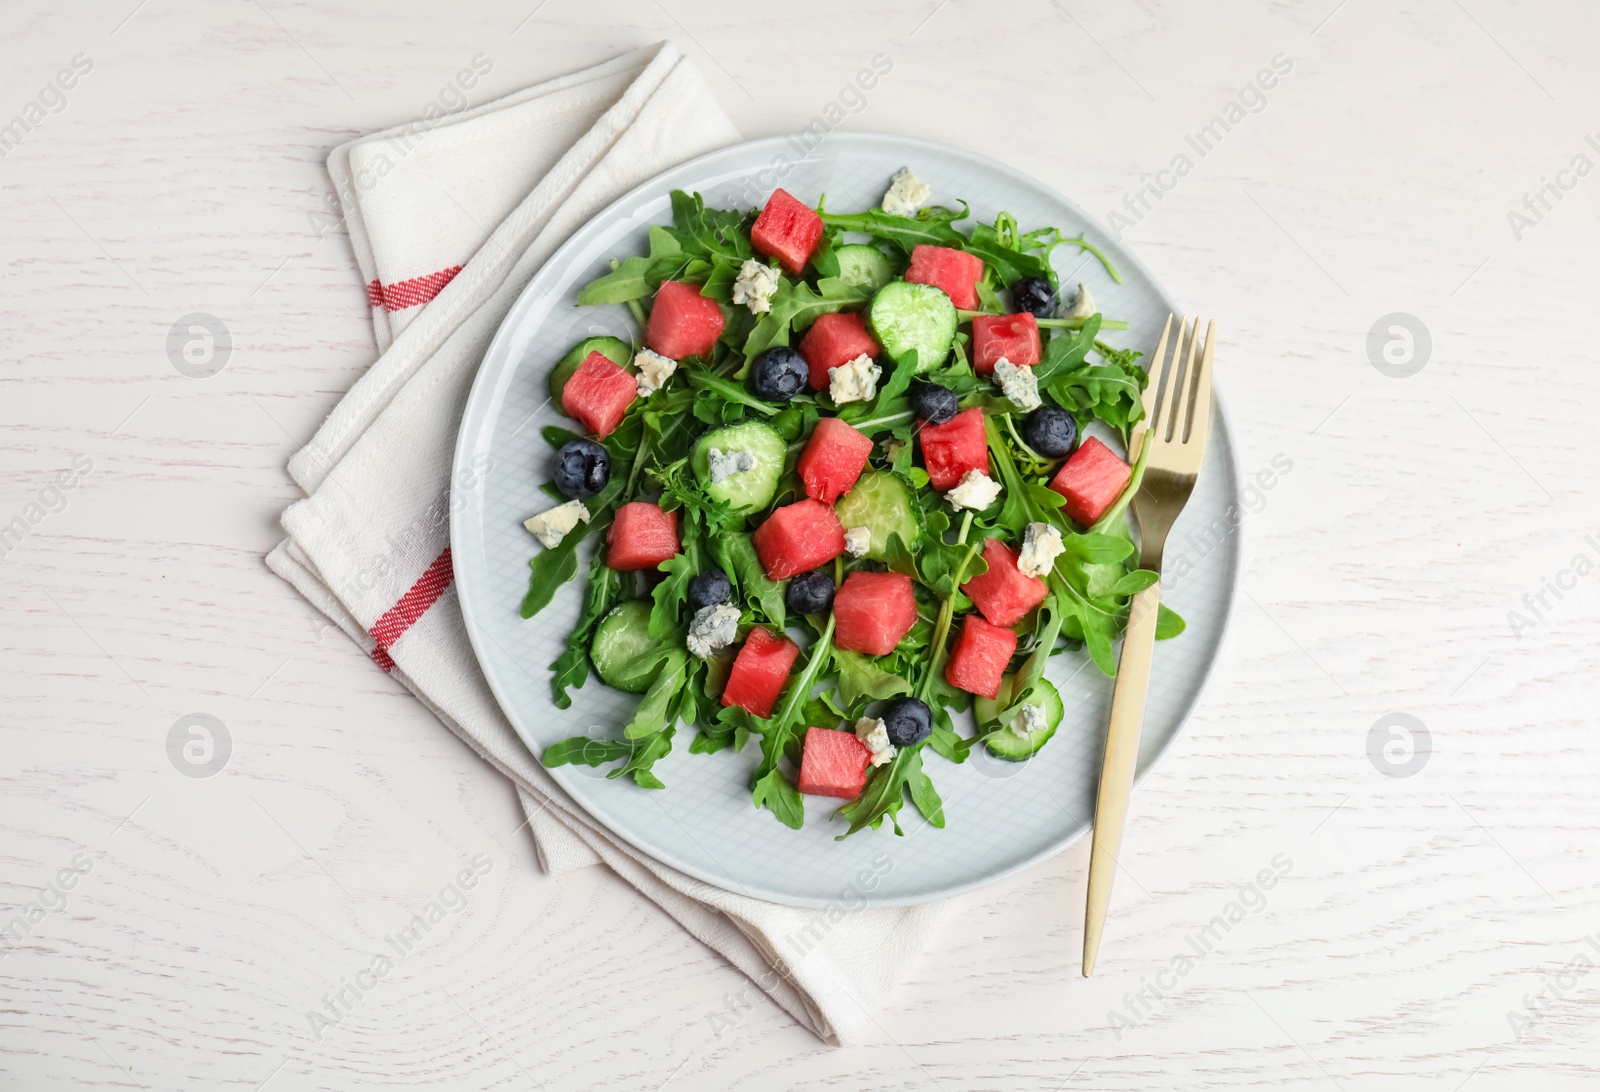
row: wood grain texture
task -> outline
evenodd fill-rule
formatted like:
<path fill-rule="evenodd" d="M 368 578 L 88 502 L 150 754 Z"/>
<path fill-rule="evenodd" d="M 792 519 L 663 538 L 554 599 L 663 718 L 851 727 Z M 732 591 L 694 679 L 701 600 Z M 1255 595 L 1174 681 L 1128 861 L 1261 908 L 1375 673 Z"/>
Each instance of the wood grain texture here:
<path fill-rule="evenodd" d="M 1593 324 L 1600 176 L 1587 175 L 1518 240 L 1506 215 L 1580 153 L 1599 165 L 1594 5 L 1566 2 L 1114 4 L 1100 0 L 731 6 L 702 1 L 422 3 L 69 3 L 0 9 L 0 120 L 23 108 L 78 53 L 95 63 L 65 104 L 0 161 L 0 523 L 21 512 L 78 455 L 93 467 L 0 566 L 0 881 L 8 917 L 83 853 L 90 871 L 0 964 L 0 1087 L 24 1089 L 1005 1089 L 1572 1089 L 1593 1087 L 1600 994 L 1600 950 L 1594 728 L 1600 575 L 1550 593 L 1531 627 L 1507 620 L 1581 555 L 1600 563 Z M 1182 152 L 1194 167 L 1125 234 L 1181 301 L 1225 331 L 1217 375 L 1246 471 L 1280 468 L 1244 518 L 1245 590 L 1215 679 L 1187 734 L 1136 796 L 1097 977 L 1077 975 L 1086 845 L 959 904 L 944 933 L 858 1048 L 827 1049 L 626 886 L 598 869 L 554 880 L 539 872 L 510 788 L 263 567 L 279 512 L 298 495 L 282 466 L 375 355 L 360 282 L 343 236 L 316 233 L 330 190 L 321 161 L 340 140 L 414 116 L 479 52 L 495 62 L 478 102 L 667 36 L 678 41 L 747 136 L 800 128 L 879 50 L 895 67 L 845 125 L 947 139 L 1016 164 L 1104 217 Z M 314 1038 L 307 1018 L 480 853 L 488 874 L 340 1023 Z M 219 316 L 235 342 L 228 368 L 207 381 L 184 378 L 166 360 L 166 329 L 190 311 Z M 222 719 L 235 749 L 224 773 L 201 781 L 176 774 L 164 750 L 173 721 L 195 711 Z M 1368 363 L 1368 329 L 1392 311 L 1418 316 L 1432 333 L 1432 359 L 1414 378 L 1389 379 Z M 1417 716 L 1432 733 L 1431 759 L 1414 777 L 1386 778 L 1368 757 L 1368 730 L 1391 711 Z M 1279 53 L 1294 67 L 1207 155 L 1187 142 Z M 1240 917 L 1180 976 L 1169 968 L 1234 901 Z M 1271 891 L 1243 894 L 1261 870 L 1278 870 Z"/>

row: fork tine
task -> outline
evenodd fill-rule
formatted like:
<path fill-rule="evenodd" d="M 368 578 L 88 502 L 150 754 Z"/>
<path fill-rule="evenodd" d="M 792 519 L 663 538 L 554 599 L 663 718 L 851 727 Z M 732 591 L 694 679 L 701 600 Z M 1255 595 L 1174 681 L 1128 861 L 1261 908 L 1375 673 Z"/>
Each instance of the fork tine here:
<path fill-rule="evenodd" d="M 1167 371 L 1167 345 L 1175 316 L 1169 314 L 1147 369 L 1148 377 L 1142 396 L 1143 414 L 1130 434 L 1128 451 L 1130 463 L 1137 459 L 1146 432 L 1157 419 L 1156 414 L 1159 408 L 1158 402 L 1163 379 Z"/>
<path fill-rule="evenodd" d="M 1179 323 L 1179 337 L 1168 372 L 1166 387 L 1162 397 L 1162 409 L 1158 433 L 1158 443 L 1169 444 L 1173 441 L 1177 424 L 1187 405 L 1187 380 L 1192 370 L 1190 363 L 1193 354 L 1195 329 L 1186 315 Z"/>
<path fill-rule="evenodd" d="M 1190 407 L 1182 442 L 1202 452 L 1208 439 L 1210 418 L 1212 383 L 1211 379 L 1216 333 L 1216 323 L 1211 320 L 1206 329 L 1203 351 L 1193 369 L 1194 373 L 1191 383 Z M 1197 334 L 1200 321 L 1196 319 Z"/>

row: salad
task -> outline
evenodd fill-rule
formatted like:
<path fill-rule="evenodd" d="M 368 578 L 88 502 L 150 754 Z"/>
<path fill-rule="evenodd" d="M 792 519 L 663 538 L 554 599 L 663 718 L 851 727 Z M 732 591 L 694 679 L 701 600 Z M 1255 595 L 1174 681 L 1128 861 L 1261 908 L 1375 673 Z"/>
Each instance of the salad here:
<path fill-rule="evenodd" d="M 839 214 L 776 189 L 760 212 L 708 209 L 699 194 L 671 193 L 672 225 L 650 227 L 647 253 L 611 261 L 611 271 L 582 288 L 579 305 L 624 306 L 636 327 L 630 340 L 593 336 L 570 348 L 549 374 L 550 394 L 575 427 L 546 427 L 554 474 L 544 490 L 557 503 L 525 521 L 539 542 L 521 615 L 533 619 L 580 570 L 585 581 L 581 613 L 551 669 L 554 704 L 567 709 L 593 669 L 602 684 L 643 696 L 629 722 L 608 738 L 573 737 L 545 749 L 543 764 L 606 766 L 644 788 L 664 788 L 653 768 L 672 748 L 679 725 L 694 727 L 690 753 L 749 763 L 752 802 L 794 829 L 804 824 L 803 794 L 839 797 L 847 835 L 897 821 L 907 801 L 934 827 L 946 824 L 928 753 L 959 764 L 979 745 L 1000 759 L 1023 761 L 1047 744 L 1064 716 L 1062 698 L 1044 674 L 1050 656 L 1086 655 L 1109 676 L 1131 596 L 1157 579 L 1137 565 L 1125 511 L 1142 478 L 1143 461 L 1122 458 L 1147 379 L 1135 353 L 1099 341 L 1100 332 L 1127 326 L 1103 318 L 1082 285 L 1064 292 L 1048 258 L 1061 245 L 1094 255 L 1120 284 L 1120 274 L 1088 240 L 1046 227 L 1025 231 L 1008 212 L 963 229 L 970 209 L 928 204 L 931 190 L 906 169 L 895 175 L 879 209 Z M 1184 623 L 1163 605 L 1157 636 L 1178 635 Z M 585 560 L 577 547 L 591 535 L 605 539 Z"/>

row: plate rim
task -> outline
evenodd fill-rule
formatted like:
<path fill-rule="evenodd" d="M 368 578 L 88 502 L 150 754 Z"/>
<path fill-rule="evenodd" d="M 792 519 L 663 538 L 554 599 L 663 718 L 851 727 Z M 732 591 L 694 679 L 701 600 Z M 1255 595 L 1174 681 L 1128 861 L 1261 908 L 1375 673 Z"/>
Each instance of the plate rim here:
<path fill-rule="evenodd" d="M 587 227 L 642 194 L 653 195 L 665 177 L 732 153 L 785 149 L 792 152 L 797 134 L 780 134 L 729 144 L 671 166 L 622 193 L 574 229 L 531 276 L 506 311 L 480 360 L 458 424 L 450 474 L 453 483 L 470 463 L 476 434 L 468 435 L 466 423 L 480 413 L 493 385 L 483 363 L 502 349 L 535 297 L 546 291 L 536 286 L 543 272 L 566 259 Z M 1183 735 L 1212 682 L 1233 628 L 1247 542 L 1242 519 L 1232 531 L 1236 547 L 1231 568 L 1224 574 L 1228 587 L 1215 643 L 1191 699 L 1183 709 L 1168 739 L 1135 774 L 1134 787 L 1139 786 L 1162 765 Z M 601 828 L 647 858 L 728 893 L 799 908 L 816 909 L 832 905 L 836 896 L 809 898 L 763 889 L 754 891 L 730 875 L 723 877 L 687 861 L 670 859 L 654 847 L 648 848 L 592 810 L 551 774 L 551 779 L 563 798 Z M 798 161 L 803 162 L 822 146 L 841 143 L 870 143 L 881 138 L 964 159 L 981 168 L 1043 191 L 1090 225 L 1100 221 L 1048 183 L 990 157 L 950 143 L 906 134 L 850 131 L 830 134 Z M 464 579 L 465 551 L 451 549 L 452 578 L 473 657 L 500 710 L 536 763 L 542 767 L 541 750 L 529 736 L 495 674 L 487 667 L 469 581 Z M 992 886 L 1065 851 L 1093 830 L 1092 814 L 1089 820 L 1008 867 L 974 880 L 915 895 L 867 898 L 868 907 L 891 908 L 935 902 Z M 1241 472 L 1230 419 L 1219 385 L 1213 378 L 1213 411 L 1229 444 L 1230 470 L 1226 483 L 1235 506 L 1240 498 Z M 1138 270 L 1172 314 L 1180 314 L 1169 291 L 1137 253 L 1107 232 L 1119 249 L 1118 264 Z M 459 540 L 471 505 L 450 505 L 449 529 L 452 547 Z"/>

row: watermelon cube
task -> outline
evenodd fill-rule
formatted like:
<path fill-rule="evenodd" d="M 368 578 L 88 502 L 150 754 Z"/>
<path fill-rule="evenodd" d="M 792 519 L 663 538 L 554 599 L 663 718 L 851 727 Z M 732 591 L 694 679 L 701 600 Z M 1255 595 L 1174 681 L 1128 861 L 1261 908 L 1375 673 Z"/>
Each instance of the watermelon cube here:
<path fill-rule="evenodd" d="M 1127 486 L 1132 476 L 1131 467 L 1096 438 L 1089 437 L 1064 464 L 1050 483 L 1050 488 L 1067 498 L 1063 508 L 1071 518 L 1081 525 L 1093 525 L 1110 508 Z"/>
<path fill-rule="evenodd" d="M 841 649 L 879 656 L 891 653 L 917 620 L 917 610 L 910 576 L 893 572 L 854 571 L 847 576 L 834 598 L 835 644 Z"/>
<path fill-rule="evenodd" d="M 805 732 L 798 787 L 802 794 L 852 799 L 860 794 L 865 784 L 870 752 L 851 732 L 813 727 Z"/>
<path fill-rule="evenodd" d="M 996 316 L 982 315 L 972 318 L 972 359 L 977 375 L 991 375 L 999 359 L 1003 357 L 1014 365 L 1029 366 L 1037 364 L 1041 358 L 1041 338 L 1035 315 L 1024 313 Z"/>
<path fill-rule="evenodd" d="M 687 282 L 667 281 L 662 283 L 655 296 L 647 326 L 645 341 L 648 349 L 677 361 L 689 356 L 709 356 L 724 327 L 724 316 L 716 301 L 702 295 L 699 286 Z"/>
<path fill-rule="evenodd" d="M 765 256 L 777 258 L 784 269 L 796 276 L 802 273 L 824 231 L 822 219 L 811 207 L 807 206 L 782 189 L 775 189 L 751 230 L 751 241 L 754 249 Z"/>
<path fill-rule="evenodd" d="M 676 512 L 665 512 L 656 504 L 648 502 L 629 502 L 617 510 L 607 534 L 606 564 L 614 570 L 627 571 L 654 569 L 679 552 Z"/>
<path fill-rule="evenodd" d="M 753 542 L 768 577 L 773 580 L 782 580 L 816 568 L 838 556 L 845 548 L 844 531 L 832 507 L 813 499 L 808 498 L 775 510 L 752 535 Z"/>
<path fill-rule="evenodd" d="M 870 438 L 838 418 L 824 418 L 819 420 L 797 464 L 808 497 L 830 505 L 853 487 L 865 466 L 874 443 Z"/>
<path fill-rule="evenodd" d="M 882 349 L 868 331 L 863 316 L 857 313 L 838 312 L 820 315 L 811 325 L 799 343 L 798 350 L 808 366 L 810 387 L 817 390 L 827 389 L 830 385 L 829 368 L 840 367 L 862 355 L 877 357 Z"/>
<path fill-rule="evenodd" d="M 787 680 L 799 650 L 797 645 L 788 639 L 774 636 L 758 626 L 750 631 L 731 667 L 721 700 L 722 706 L 740 706 L 756 717 L 767 718 Z"/>
<path fill-rule="evenodd" d="M 986 620 L 997 626 L 1012 626 L 1040 604 L 1049 592 L 1044 580 L 1021 573 L 1017 563 L 1017 553 L 999 539 L 991 538 L 984 542 L 983 557 L 988 567 L 986 572 L 970 579 L 962 587 Z"/>
<path fill-rule="evenodd" d="M 562 411 L 582 423 L 588 431 L 603 440 L 618 426 L 637 395 L 637 382 L 634 376 L 598 351 L 589 354 L 567 381 L 561 392 Z"/>
<path fill-rule="evenodd" d="M 904 276 L 907 282 L 931 285 L 945 292 L 958 309 L 973 310 L 979 305 L 975 285 L 983 276 L 984 264 L 981 258 L 961 250 L 923 244 L 914 247 L 909 266 Z"/>
<path fill-rule="evenodd" d="M 961 630 L 945 670 L 945 677 L 951 686 L 994 700 L 998 696 L 1003 676 L 1018 642 L 1017 634 L 1009 628 L 992 625 L 979 615 L 969 614 L 964 619 Z"/>
<path fill-rule="evenodd" d="M 942 493 L 954 488 L 968 471 L 975 470 L 987 473 L 989 468 L 983 409 L 974 407 L 961 412 L 942 425 L 923 423 L 917 433 L 931 487 Z"/>

